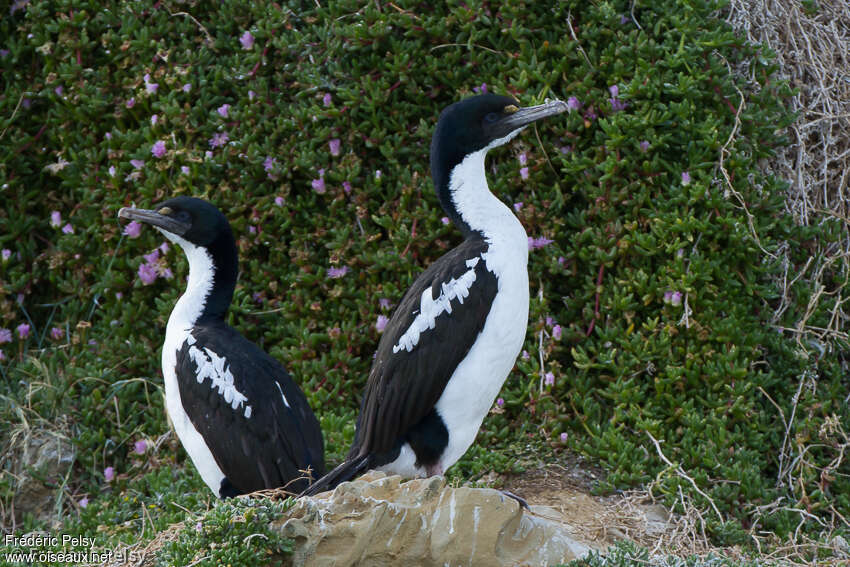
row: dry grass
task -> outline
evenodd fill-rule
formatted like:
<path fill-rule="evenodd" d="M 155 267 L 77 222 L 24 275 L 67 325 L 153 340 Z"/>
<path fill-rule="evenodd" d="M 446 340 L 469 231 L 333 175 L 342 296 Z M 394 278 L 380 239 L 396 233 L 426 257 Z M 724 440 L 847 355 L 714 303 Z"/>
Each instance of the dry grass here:
<path fill-rule="evenodd" d="M 777 150 L 777 156 L 761 164 L 765 171 L 790 182 L 786 199 L 786 209 L 800 225 L 817 226 L 836 219 L 842 227 L 842 235 L 838 243 L 814 242 L 809 262 L 800 268 L 790 265 L 786 249 L 784 286 L 786 299 L 775 312 L 774 323 L 778 321 L 790 305 L 788 290 L 796 280 L 810 281 L 815 291 L 794 328 L 784 330 L 794 333 L 803 351 L 822 351 L 848 339 L 846 302 L 850 299 L 850 188 L 847 183 L 850 178 L 850 3 L 845 0 L 822 0 L 816 3 L 798 0 L 730 0 L 727 21 L 751 42 L 763 44 L 775 52 L 781 78 L 786 79 L 797 92 L 790 101 L 797 118 L 788 131 L 792 144 Z M 818 308 L 826 308 L 831 315 L 827 325 L 815 326 L 808 321 Z M 738 69 L 746 76 L 749 69 Z"/>

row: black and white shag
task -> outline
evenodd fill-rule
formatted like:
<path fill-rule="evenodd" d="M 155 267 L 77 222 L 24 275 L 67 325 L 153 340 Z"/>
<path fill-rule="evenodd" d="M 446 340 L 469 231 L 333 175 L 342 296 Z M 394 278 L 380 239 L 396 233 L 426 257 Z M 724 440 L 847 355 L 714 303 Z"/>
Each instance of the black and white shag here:
<path fill-rule="evenodd" d="M 308 489 L 307 494 L 319 493 L 372 468 L 408 477 L 444 474 L 469 448 L 520 352 L 527 326 L 529 295 L 527 270 L 528 240 L 524 228 L 508 207 L 490 192 L 485 175 L 485 156 L 489 150 L 508 142 L 530 123 L 568 110 L 561 100 L 521 109 L 513 98 L 483 94 L 454 104 L 442 111 L 431 142 L 431 171 L 440 204 L 466 240 L 427 268 L 405 294 L 382 335 L 365 390 L 354 441 L 346 461 Z"/>
<path fill-rule="evenodd" d="M 224 317 L 232 301 L 238 270 L 237 250 L 230 226 L 223 214 L 212 204 L 197 198 L 177 197 L 162 203 L 153 210 L 122 208 L 118 216 L 150 224 L 183 249 L 189 262 L 189 276 L 186 290 L 176 304 L 168 320 L 162 354 L 166 409 L 177 435 L 207 485 L 218 497 L 230 497 L 262 489 L 284 487 L 293 492 L 301 491 L 310 484 L 305 472 L 314 479 L 325 473 L 322 430 L 303 393 L 281 364 L 225 323 Z"/>

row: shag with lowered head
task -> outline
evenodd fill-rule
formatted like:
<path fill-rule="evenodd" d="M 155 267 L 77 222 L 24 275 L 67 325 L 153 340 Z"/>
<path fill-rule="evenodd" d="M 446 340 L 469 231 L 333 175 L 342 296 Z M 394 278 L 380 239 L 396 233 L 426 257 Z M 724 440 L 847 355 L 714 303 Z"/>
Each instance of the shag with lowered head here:
<path fill-rule="evenodd" d="M 485 176 L 485 156 L 489 150 L 506 143 L 532 122 L 567 111 L 567 105 L 559 100 L 521 109 L 514 98 L 489 94 L 470 98 L 449 106 L 441 114 L 431 142 L 431 172 L 441 206 L 465 240 L 426 269 L 405 294 L 382 335 L 364 393 L 354 441 L 346 461 L 308 489 L 308 495 L 331 488 L 371 467 L 408 477 L 442 474 L 468 450 L 512 367 L 524 341 L 527 324 L 529 296 L 527 268 L 528 240 L 524 228 L 508 207 L 491 193 Z"/>
<path fill-rule="evenodd" d="M 324 474 L 324 450 L 321 429 L 303 393 L 281 364 L 224 322 L 224 317 L 231 303 L 238 274 L 237 250 L 231 228 L 225 216 L 213 205 L 201 199 L 182 196 L 165 201 L 151 210 L 122 207 L 118 217 L 150 224 L 182 248 L 189 262 L 189 275 L 186 290 L 177 302 L 168 320 L 162 354 L 166 409 L 177 435 L 207 485 L 218 497 L 230 497 L 262 489 L 284 487 L 295 493 L 309 486 L 309 477 L 316 478 Z"/>

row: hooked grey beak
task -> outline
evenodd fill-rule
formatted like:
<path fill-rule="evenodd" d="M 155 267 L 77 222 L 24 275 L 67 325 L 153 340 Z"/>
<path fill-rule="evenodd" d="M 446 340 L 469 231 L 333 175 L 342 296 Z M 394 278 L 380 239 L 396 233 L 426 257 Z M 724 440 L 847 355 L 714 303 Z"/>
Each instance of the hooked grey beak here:
<path fill-rule="evenodd" d="M 493 125 L 497 137 L 501 137 L 506 136 L 512 132 L 539 120 L 565 112 L 569 109 L 566 102 L 559 100 L 547 100 L 544 104 L 520 108 L 511 114 L 501 119 Z"/>
<path fill-rule="evenodd" d="M 179 236 L 183 236 L 192 226 L 188 223 L 182 222 L 153 210 L 140 209 L 124 207 L 119 210 L 118 217 L 142 222 Z"/>

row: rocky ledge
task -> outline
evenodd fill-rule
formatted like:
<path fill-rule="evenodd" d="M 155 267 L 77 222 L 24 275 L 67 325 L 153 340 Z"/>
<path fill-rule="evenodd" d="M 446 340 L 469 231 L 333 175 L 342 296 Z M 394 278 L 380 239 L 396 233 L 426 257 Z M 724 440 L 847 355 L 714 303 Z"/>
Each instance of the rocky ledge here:
<path fill-rule="evenodd" d="M 393 566 L 398 565 L 445 566 L 475 566 L 558 565 L 582 556 L 590 550 L 587 544 L 579 542 L 573 535 L 574 531 L 550 508 L 533 506 L 526 511 L 513 499 L 494 489 L 447 486 L 443 476 L 402 482 L 401 477 L 372 472 L 352 482 L 343 483 L 333 491 L 301 499 L 277 525 L 283 535 L 295 541 L 293 566 Z"/>

